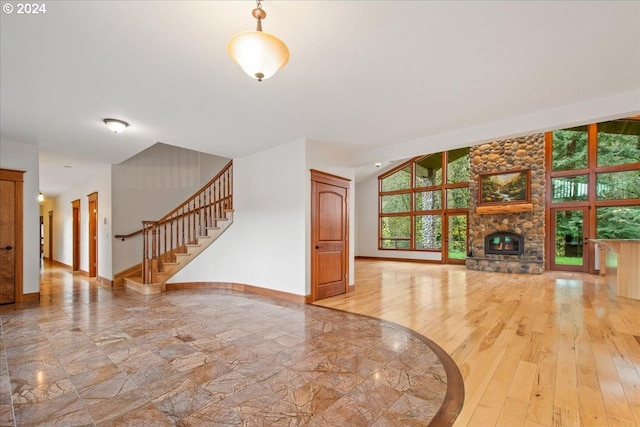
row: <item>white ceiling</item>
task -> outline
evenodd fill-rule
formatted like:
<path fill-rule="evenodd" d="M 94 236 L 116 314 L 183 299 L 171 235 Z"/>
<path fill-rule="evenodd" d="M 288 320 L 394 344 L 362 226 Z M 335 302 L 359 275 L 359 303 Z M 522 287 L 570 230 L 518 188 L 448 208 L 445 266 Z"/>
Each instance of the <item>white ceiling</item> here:
<path fill-rule="evenodd" d="M 262 26 L 290 46 L 290 63 L 272 78 L 260 83 L 250 78 L 227 56 L 226 43 L 234 33 L 254 29 L 253 1 L 47 1 L 45 15 L 1 14 L 1 138 L 41 146 L 41 191 L 57 195 L 67 184 L 58 179 L 72 175 L 60 165 L 72 163 L 86 173 L 92 162 L 118 163 L 159 142 L 232 158 L 239 157 L 305 137 L 344 147 L 360 171 L 371 171 L 373 162 L 396 160 L 449 147 L 459 147 L 506 136 L 640 113 L 640 1 L 442 1 L 263 1 L 268 16 Z M 103 126 L 102 118 L 119 118 L 132 124 L 126 132 L 115 136 Z"/>

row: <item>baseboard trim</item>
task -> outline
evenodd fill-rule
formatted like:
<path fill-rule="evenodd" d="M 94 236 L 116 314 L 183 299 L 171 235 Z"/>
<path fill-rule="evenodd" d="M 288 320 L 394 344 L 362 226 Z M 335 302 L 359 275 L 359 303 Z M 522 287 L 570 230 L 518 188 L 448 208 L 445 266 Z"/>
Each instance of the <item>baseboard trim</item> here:
<path fill-rule="evenodd" d="M 412 262 L 420 263 L 439 264 L 443 264 L 442 260 L 424 260 L 420 259 L 402 258 L 383 257 L 363 256 L 356 256 L 355 259 L 365 260 L 386 261 Z"/>
<path fill-rule="evenodd" d="M 39 301 L 40 299 L 40 294 L 39 292 L 35 292 L 33 293 L 29 293 L 23 294 L 22 302 L 30 302 Z"/>
<path fill-rule="evenodd" d="M 65 264 L 56 260 L 51 259 L 47 261 L 56 266 L 64 268 L 70 270 L 72 269 L 72 266 Z"/>
<path fill-rule="evenodd" d="M 100 276 L 96 276 L 96 281 L 102 284 L 110 286 L 113 286 L 114 281 L 111 280 Z"/>
<path fill-rule="evenodd" d="M 281 291 L 269 289 L 251 285 L 235 283 L 219 282 L 186 282 L 182 283 L 166 283 L 166 291 L 190 290 L 197 289 L 225 289 L 234 291 L 271 297 L 297 303 L 306 303 L 306 297 Z"/>

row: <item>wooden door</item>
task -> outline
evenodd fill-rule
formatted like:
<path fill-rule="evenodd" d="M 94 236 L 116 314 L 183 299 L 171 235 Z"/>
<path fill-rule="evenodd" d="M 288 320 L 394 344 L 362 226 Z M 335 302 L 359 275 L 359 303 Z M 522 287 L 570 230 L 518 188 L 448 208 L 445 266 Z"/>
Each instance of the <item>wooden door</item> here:
<path fill-rule="evenodd" d="M 89 277 L 97 277 L 97 232 L 98 198 L 98 193 L 95 192 L 88 195 L 88 204 L 89 236 Z"/>
<path fill-rule="evenodd" d="M 24 172 L 4 169 L 0 169 L 0 304 L 9 304 L 22 301 L 22 278 L 22 265 L 23 261 L 22 252 L 23 220 L 23 176 Z"/>
<path fill-rule="evenodd" d="M 80 201 L 79 199 L 72 202 L 72 242 L 73 250 L 72 267 L 72 271 L 80 271 Z"/>
<path fill-rule="evenodd" d="M 53 211 L 49 211 L 48 214 L 49 221 L 48 224 L 48 257 L 49 261 L 53 261 Z"/>
<path fill-rule="evenodd" d="M 349 180 L 313 170 L 311 174 L 312 184 L 311 207 L 311 300 L 314 301 L 336 295 L 346 293 L 348 288 L 348 244 L 349 228 L 348 215 L 348 196 Z"/>

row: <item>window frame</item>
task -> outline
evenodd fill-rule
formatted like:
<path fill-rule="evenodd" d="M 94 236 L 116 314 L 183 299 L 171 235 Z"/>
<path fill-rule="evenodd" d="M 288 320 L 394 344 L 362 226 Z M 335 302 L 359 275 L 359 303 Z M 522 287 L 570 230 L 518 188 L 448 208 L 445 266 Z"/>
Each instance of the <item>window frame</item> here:
<path fill-rule="evenodd" d="M 449 150 L 441 152 L 418 156 L 404 162 L 378 176 L 378 250 L 390 251 L 432 252 L 439 253 L 444 251 L 445 245 L 443 241 L 445 237 L 445 214 L 469 214 L 469 208 L 447 208 L 447 190 L 452 189 L 465 188 L 470 189 L 469 181 L 448 183 L 448 168 Z M 383 247 L 383 241 L 394 240 L 406 241 L 406 237 L 398 237 L 398 239 L 382 238 L 382 217 L 410 216 L 410 241 L 409 248 L 393 248 Z M 416 248 L 416 216 L 439 215 L 441 220 L 441 233 L 440 248 Z M 430 156 L 441 154 L 441 180 L 440 184 L 429 186 L 416 186 L 416 163 Z M 382 197 L 397 194 L 410 194 L 410 210 L 404 212 L 382 213 Z M 389 191 L 382 191 L 384 179 L 408 167 L 410 165 L 410 187 L 405 189 Z M 416 194 L 429 191 L 440 191 L 441 200 L 440 209 L 421 210 L 416 208 Z M 470 155 L 470 149 L 466 156 Z"/>

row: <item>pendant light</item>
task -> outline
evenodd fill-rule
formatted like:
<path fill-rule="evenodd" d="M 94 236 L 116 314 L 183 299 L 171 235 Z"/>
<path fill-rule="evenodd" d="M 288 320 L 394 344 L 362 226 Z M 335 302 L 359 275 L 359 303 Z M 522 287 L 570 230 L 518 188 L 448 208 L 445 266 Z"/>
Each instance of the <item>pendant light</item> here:
<path fill-rule="evenodd" d="M 253 17 L 257 20 L 257 26 L 256 31 L 248 31 L 237 34 L 231 38 L 228 44 L 228 52 L 232 59 L 251 77 L 261 81 L 272 76 L 281 68 L 285 66 L 289 58 L 289 51 L 286 45 L 279 39 L 273 35 L 262 31 L 262 20 L 266 18 L 266 12 L 262 10 L 261 0 L 257 0 L 257 6 L 252 12 Z"/>

